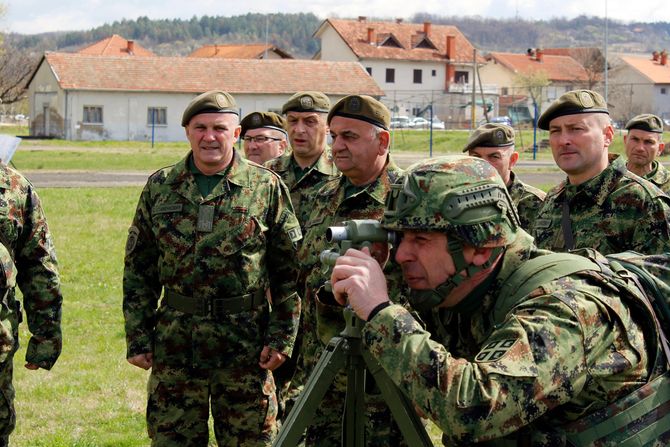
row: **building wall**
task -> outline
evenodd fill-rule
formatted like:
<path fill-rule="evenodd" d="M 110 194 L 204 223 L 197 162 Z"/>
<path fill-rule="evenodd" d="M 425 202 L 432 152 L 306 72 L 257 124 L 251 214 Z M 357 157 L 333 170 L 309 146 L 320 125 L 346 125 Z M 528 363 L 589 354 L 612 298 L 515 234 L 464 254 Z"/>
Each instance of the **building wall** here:
<path fill-rule="evenodd" d="M 30 127 L 29 135 L 42 136 L 49 136 L 61 138 L 65 138 L 65 130 L 66 126 L 64 109 L 66 93 L 60 87 L 50 68 L 47 63 L 42 63 L 35 74 L 28 88 Z"/>
<path fill-rule="evenodd" d="M 341 37 L 334 29 L 334 28 L 328 25 L 329 26 L 325 26 L 320 36 L 321 40 L 321 53 L 320 60 L 329 61 L 358 61 L 357 57 Z"/>
<path fill-rule="evenodd" d="M 626 64 L 616 66 L 609 74 L 608 79 L 608 102 L 611 116 L 616 121 L 624 122 L 636 115 L 642 113 L 659 113 L 656 109 L 654 92 L 655 88 L 654 84 L 645 76 L 638 71 Z"/>
<path fill-rule="evenodd" d="M 653 88 L 653 102 L 652 106 L 655 113 L 665 119 L 670 119 L 670 84 L 656 84 Z"/>

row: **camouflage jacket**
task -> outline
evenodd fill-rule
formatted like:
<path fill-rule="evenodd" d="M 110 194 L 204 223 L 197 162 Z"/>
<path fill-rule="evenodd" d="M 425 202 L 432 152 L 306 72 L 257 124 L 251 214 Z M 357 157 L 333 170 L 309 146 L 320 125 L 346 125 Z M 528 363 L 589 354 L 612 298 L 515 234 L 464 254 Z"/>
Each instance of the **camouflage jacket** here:
<path fill-rule="evenodd" d="M 546 195 L 544 191 L 521 182 L 514 172 L 510 172 L 510 183 L 507 188 L 511 198 L 517 209 L 520 218 L 521 226 L 524 230 L 529 231 L 536 217 Z"/>
<path fill-rule="evenodd" d="M 19 173 L 4 165 L 0 165 L 0 240 L 13 257 L 17 272 L 16 281 L 22 293 L 29 330 L 32 334 L 26 351 L 26 361 L 36 364 L 45 369 L 50 369 L 59 357 L 62 348 L 61 315 L 62 298 L 55 249 L 40 200 L 32 184 Z M 2 306 L 15 314 L 9 316 L 14 326 L 19 324 L 20 316 L 13 292 L 11 290 Z M 19 343 L 14 339 L 0 344 Z M 3 345 L 0 349 L 4 350 L 8 347 Z"/>
<path fill-rule="evenodd" d="M 319 256 L 323 250 L 336 248 L 336 244 L 327 242 L 325 236 L 327 227 L 340 225 L 345 221 L 353 219 L 371 219 L 382 220 L 386 197 L 390 190 L 390 185 L 403 173 L 389 158 L 389 162 L 380 176 L 362 190 L 346 198 L 345 191 L 348 181 L 344 176 L 326 183 L 317 194 L 310 217 L 306 224 L 305 235 L 299 251 L 299 256 L 301 275 L 306 278 L 303 307 L 304 311 L 304 330 L 325 342 L 343 329 L 342 308 L 338 305 L 332 306 L 320 301 L 317 308 L 316 293 L 328 279 L 320 263 Z M 389 261 L 384 272 L 393 274 L 396 282 L 401 282 L 401 274 L 397 264 Z M 317 317 L 320 323 L 317 328 Z"/>
<path fill-rule="evenodd" d="M 295 262 L 295 243 L 300 239 L 300 230 L 285 187 L 278 177 L 269 170 L 248 162 L 236 152 L 226 177 L 203 199 L 187 164 L 190 154 L 175 165 L 160 170 L 151 175 L 141 194 L 126 246 L 123 307 L 129 357 L 148 352 L 163 353 L 168 363 L 185 358 L 186 366 L 228 366 L 239 357 L 253 357 L 254 364 L 264 344 L 282 352 L 290 354 L 294 342 L 300 311 L 300 297 L 294 292 L 297 269 Z M 254 310 L 232 313 L 222 316 L 200 316 L 181 312 L 166 305 L 164 301 L 158 310 L 158 301 L 164 289 L 211 303 L 211 299 L 228 299 L 270 288 L 272 299 L 271 312 L 267 303 Z"/>
<path fill-rule="evenodd" d="M 648 180 L 654 184 L 666 194 L 670 194 L 670 171 L 666 168 L 660 163 L 656 159 L 652 163 L 652 171 L 643 177 Z"/>
<path fill-rule="evenodd" d="M 291 150 L 288 150 L 281 156 L 266 162 L 265 166 L 278 174 L 289 189 L 295 213 L 304 231 L 304 225 L 309 217 L 311 210 L 311 205 L 320 187 L 326 182 L 340 177 L 341 173 L 337 169 L 333 162 L 330 148 L 328 146 L 323 152 L 319 158 L 299 180 L 296 179 L 295 171 L 296 163 Z"/>
<path fill-rule="evenodd" d="M 527 445 L 547 447 L 565 445 L 563 425 L 605 406 L 639 387 L 648 378 L 650 361 L 641 327 L 632 318 L 628 308 L 611 289 L 603 289 L 595 276 L 572 275 L 548 282 L 532 292 L 507 314 L 502 322 L 494 324 L 492 316 L 502 285 L 524 261 L 549 253 L 535 248 L 531 236 L 521 230 L 516 241 L 506 250 L 491 286 L 467 297 L 473 305 L 460 311 L 435 308 L 433 313 L 424 317 L 428 324 L 428 332 L 401 306 L 393 305 L 384 309 L 364 326 L 362 335 L 365 346 L 378 360 L 394 382 L 400 386 L 416 405 L 443 430 L 445 445 L 469 445 L 475 442 L 495 446 L 509 445 L 501 438 L 515 439 L 519 433 L 530 438 Z"/>
<path fill-rule="evenodd" d="M 555 251 L 566 251 L 562 226 L 562 208 L 564 200 L 568 199 L 571 225 L 575 248 L 593 248 L 605 255 L 630 250 L 645 254 L 655 254 L 670 251 L 670 199 L 652 184 L 627 170 L 623 158 L 619 157 L 610 164 L 602 173 L 580 185 L 571 185 L 564 181 L 549 191 L 534 223 L 532 231 L 538 247 Z"/>

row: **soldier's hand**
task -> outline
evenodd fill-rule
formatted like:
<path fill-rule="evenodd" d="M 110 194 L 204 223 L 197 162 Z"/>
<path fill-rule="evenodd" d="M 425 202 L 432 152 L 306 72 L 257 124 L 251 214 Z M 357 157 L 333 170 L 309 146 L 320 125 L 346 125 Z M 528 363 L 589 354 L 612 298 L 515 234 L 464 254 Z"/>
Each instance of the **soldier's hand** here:
<path fill-rule="evenodd" d="M 359 317 L 366 321 L 368 316 L 373 309 L 380 304 L 389 301 L 386 281 L 381 267 L 377 260 L 370 256 L 370 252 L 366 246 L 362 251 L 350 249 L 342 256 L 338 258 L 331 275 L 332 289 L 336 299 L 339 303 L 344 305 L 348 302 Z"/>
<path fill-rule="evenodd" d="M 36 370 L 40 368 L 39 365 L 30 362 L 26 362 L 25 367 L 27 369 L 32 370 Z"/>
<path fill-rule="evenodd" d="M 146 370 L 150 369 L 152 366 L 153 355 L 150 351 L 149 353 L 145 353 L 134 356 L 127 359 L 128 362 L 133 365 Z"/>
<path fill-rule="evenodd" d="M 264 369 L 268 369 L 271 371 L 273 371 L 284 363 L 286 359 L 285 355 L 273 349 L 268 346 L 264 346 L 260 356 L 259 366 Z"/>

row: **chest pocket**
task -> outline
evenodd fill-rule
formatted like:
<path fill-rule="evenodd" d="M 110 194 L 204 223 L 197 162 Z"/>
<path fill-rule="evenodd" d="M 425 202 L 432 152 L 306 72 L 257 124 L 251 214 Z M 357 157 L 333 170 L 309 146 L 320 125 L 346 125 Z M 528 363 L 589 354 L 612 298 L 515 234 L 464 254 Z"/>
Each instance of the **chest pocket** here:
<path fill-rule="evenodd" d="M 266 238 L 265 234 L 268 229 L 257 217 L 249 215 L 245 209 L 235 208 L 233 212 L 224 216 L 220 216 L 221 220 L 217 224 L 218 228 L 214 232 L 219 240 L 216 245 L 220 254 L 224 256 L 229 256 L 241 251 L 245 251 L 255 254 L 259 252 L 264 252 L 264 246 Z"/>

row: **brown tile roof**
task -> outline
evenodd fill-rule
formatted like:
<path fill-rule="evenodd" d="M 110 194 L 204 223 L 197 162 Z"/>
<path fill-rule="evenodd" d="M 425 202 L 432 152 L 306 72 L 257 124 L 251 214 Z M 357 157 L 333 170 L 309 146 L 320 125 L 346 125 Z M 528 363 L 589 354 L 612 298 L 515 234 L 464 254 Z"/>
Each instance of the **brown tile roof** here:
<path fill-rule="evenodd" d="M 326 19 L 314 35 L 319 34 L 326 24 L 330 24 L 359 59 L 387 59 L 425 61 L 447 61 L 447 36 L 455 36 L 455 55 L 452 60 L 459 63 L 471 63 L 473 56 L 473 46 L 457 27 L 444 25 L 385 22 L 373 22 L 354 20 Z M 401 48 L 381 45 L 391 36 L 400 44 Z M 374 44 L 370 44 L 368 39 L 369 31 L 372 35 Z M 432 48 L 416 47 L 422 42 Z M 483 63 L 484 59 L 478 56 L 478 62 Z M 429 33 L 424 33 L 427 28 Z"/>
<path fill-rule="evenodd" d="M 47 52 L 37 69 L 45 62 L 49 64 L 61 88 L 76 90 L 191 92 L 196 93 L 216 89 L 221 89 L 236 94 L 289 94 L 303 90 L 317 90 L 331 95 L 365 94 L 382 97 L 384 92 L 358 62 L 338 62 L 286 59 L 271 60 L 169 57 L 119 57 L 93 56 L 74 53 Z"/>
<path fill-rule="evenodd" d="M 670 65 L 661 65 L 659 61 L 652 60 L 651 56 L 647 57 L 639 56 L 619 56 L 626 63 L 646 77 L 652 82 L 656 84 L 666 84 L 670 83 Z"/>
<path fill-rule="evenodd" d="M 110 37 L 104 39 L 81 49 L 77 52 L 80 54 L 110 56 L 155 56 L 155 54 L 149 50 L 146 49 L 134 41 L 125 39 L 118 35 L 115 34 Z"/>
<path fill-rule="evenodd" d="M 487 55 L 487 59 L 492 59 L 504 66 L 516 74 L 527 75 L 540 71 L 544 71 L 550 81 L 575 82 L 584 82 L 588 81 L 588 75 L 583 66 L 572 57 L 543 54 L 540 62 L 534 57 L 526 54 L 495 52 L 492 52 Z"/>
<path fill-rule="evenodd" d="M 217 44 L 213 45 L 205 45 L 193 51 L 188 57 L 215 57 L 241 59 L 259 59 L 263 58 L 265 51 L 274 52 L 282 58 L 293 58 L 292 56 L 277 47 L 273 45 L 259 44 L 236 44 L 222 45 Z"/>

